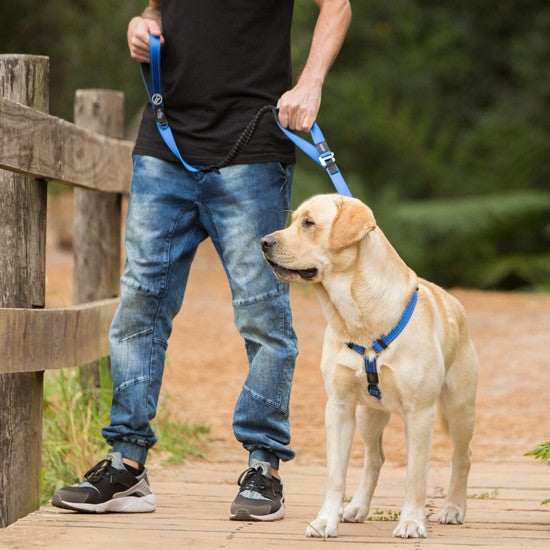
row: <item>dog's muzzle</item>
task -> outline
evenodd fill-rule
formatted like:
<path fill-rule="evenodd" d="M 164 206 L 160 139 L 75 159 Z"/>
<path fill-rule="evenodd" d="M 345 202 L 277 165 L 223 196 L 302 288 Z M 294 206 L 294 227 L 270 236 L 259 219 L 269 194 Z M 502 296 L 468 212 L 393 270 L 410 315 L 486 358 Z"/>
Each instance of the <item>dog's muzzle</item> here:
<path fill-rule="evenodd" d="M 291 269 L 278 264 L 271 259 L 273 251 L 278 241 L 272 236 L 269 235 L 264 237 L 260 241 L 264 257 L 266 261 L 277 275 L 283 278 L 293 275 L 297 275 L 304 280 L 308 280 L 313 278 L 318 274 L 318 269 L 313 267 L 304 269 Z"/>

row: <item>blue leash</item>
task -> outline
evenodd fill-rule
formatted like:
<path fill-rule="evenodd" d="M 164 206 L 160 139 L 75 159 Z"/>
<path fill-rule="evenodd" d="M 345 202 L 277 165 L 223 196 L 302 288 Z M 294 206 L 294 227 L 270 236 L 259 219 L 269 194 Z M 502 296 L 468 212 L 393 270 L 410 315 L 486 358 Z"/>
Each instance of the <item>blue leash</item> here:
<path fill-rule="evenodd" d="M 161 55 L 160 38 L 150 34 L 150 89 L 147 84 L 142 67 L 140 66 L 143 82 L 150 100 L 156 126 L 163 140 L 170 150 L 188 171 L 194 173 L 202 171 L 216 170 L 216 166 L 201 170 L 191 165 L 184 160 L 178 148 L 166 116 L 161 84 Z M 352 195 L 336 163 L 334 154 L 330 149 L 324 136 L 317 123 L 313 124 L 310 132 L 313 143 L 311 143 L 285 128 L 279 122 L 276 108 L 272 107 L 276 123 L 281 130 L 291 141 L 314 161 L 326 170 L 337 192 L 348 197 Z"/>

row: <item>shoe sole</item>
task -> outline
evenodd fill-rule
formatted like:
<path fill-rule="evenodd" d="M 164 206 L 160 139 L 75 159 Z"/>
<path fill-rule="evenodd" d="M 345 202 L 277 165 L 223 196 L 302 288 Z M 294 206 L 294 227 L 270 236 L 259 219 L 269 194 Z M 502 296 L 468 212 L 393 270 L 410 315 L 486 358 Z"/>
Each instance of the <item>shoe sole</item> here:
<path fill-rule="evenodd" d="M 285 516 L 285 509 L 284 505 L 280 505 L 282 506 L 275 512 L 271 514 L 265 515 L 256 515 L 250 514 L 248 510 L 244 509 L 239 509 L 235 513 L 230 515 L 230 520 L 239 521 L 275 521 L 283 519 Z"/>
<path fill-rule="evenodd" d="M 150 494 L 143 497 L 123 497 L 114 499 L 101 503 L 95 504 L 70 502 L 61 500 L 58 496 L 54 496 L 50 501 L 53 506 L 74 511 L 88 513 L 146 513 L 156 511 L 156 498 L 154 494 Z"/>

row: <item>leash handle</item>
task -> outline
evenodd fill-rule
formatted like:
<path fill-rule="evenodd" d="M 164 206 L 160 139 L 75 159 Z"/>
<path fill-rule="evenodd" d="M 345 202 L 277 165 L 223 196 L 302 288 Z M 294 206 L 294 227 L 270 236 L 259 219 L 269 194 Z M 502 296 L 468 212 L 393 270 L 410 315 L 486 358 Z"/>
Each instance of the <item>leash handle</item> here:
<path fill-rule="evenodd" d="M 274 119 L 279 128 L 287 137 L 291 141 L 315 162 L 326 170 L 337 192 L 348 197 L 353 197 L 336 163 L 334 154 L 329 147 L 327 142 L 318 124 L 314 122 L 310 131 L 313 142 L 313 144 L 304 139 L 281 125 L 279 121 L 277 113 L 280 108 L 274 108 Z"/>
<path fill-rule="evenodd" d="M 262 115 L 269 110 L 268 106 L 262 108 L 257 114 L 241 135 L 232 150 L 223 161 L 213 166 L 200 170 L 191 165 L 184 160 L 180 152 L 166 117 L 161 82 L 161 53 L 160 38 L 149 33 L 150 63 L 150 89 L 147 84 L 142 65 L 140 65 L 140 69 L 145 88 L 149 97 L 153 111 L 155 124 L 163 140 L 171 151 L 187 170 L 193 173 L 201 171 L 216 171 L 220 168 L 228 165 L 242 150 L 251 138 Z M 277 114 L 278 108 L 271 107 L 276 124 L 280 129 L 295 145 L 326 170 L 337 192 L 348 197 L 352 195 L 336 163 L 334 154 L 330 149 L 320 128 L 315 121 L 310 132 L 313 144 L 302 138 L 280 124 Z"/>

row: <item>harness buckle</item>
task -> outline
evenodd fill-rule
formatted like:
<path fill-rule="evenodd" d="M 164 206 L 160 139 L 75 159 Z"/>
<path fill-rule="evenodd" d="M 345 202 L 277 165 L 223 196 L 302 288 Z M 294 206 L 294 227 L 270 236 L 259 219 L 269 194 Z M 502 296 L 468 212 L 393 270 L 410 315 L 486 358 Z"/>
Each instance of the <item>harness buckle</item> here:
<path fill-rule="evenodd" d="M 378 375 L 376 372 L 367 372 L 367 380 L 369 384 L 378 384 L 379 380 Z"/>
<path fill-rule="evenodd" d="M 158 107 L 153 109 L 153 111 L 155 118 L 159 125 L 163 127 L 163 128 L 168 126 L 168 123 L 164 109 Z"/>

